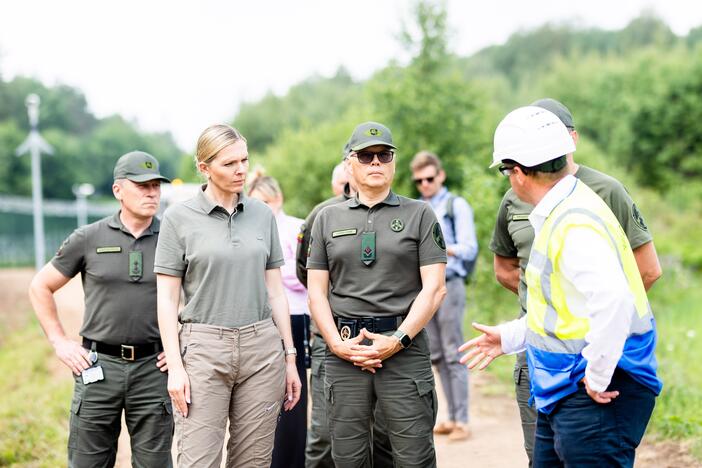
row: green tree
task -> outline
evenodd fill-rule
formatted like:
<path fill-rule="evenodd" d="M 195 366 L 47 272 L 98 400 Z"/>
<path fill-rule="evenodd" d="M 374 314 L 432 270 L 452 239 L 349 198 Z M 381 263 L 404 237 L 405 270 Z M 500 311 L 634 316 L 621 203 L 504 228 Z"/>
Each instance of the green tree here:
<path fill-rule="evenodd" d="M 694 57 L 695 61 L 686 73 L 677 74 L 669 83 L 669 89 L 654 101 L 645 102 L 632 118 L 632 126 L 635 136 L 632 140 L 630 154 L 636 158 L 636 170 L 641 183 L 664 191 L 682 180 L 689 181 L 695 180 L 702 181 L 702 132 L 699 125 L 702 120 L 702 49 L 698 48 Z"/>
<path fill-rule="evenodd" d="M 361 99 L 360 86 L 354 83 L 348 72 L 342 66 L 332 78 L 312 77 L 290 88 L 285 96 L 279 97 L 270 93 L 258 102 L 243 103 L 233 122 L 234 126 L 246 136 L 249 149 L 254 152 L 262 152 L 286 131 L 299 129 L 316 125 L 335 120 Z"/>

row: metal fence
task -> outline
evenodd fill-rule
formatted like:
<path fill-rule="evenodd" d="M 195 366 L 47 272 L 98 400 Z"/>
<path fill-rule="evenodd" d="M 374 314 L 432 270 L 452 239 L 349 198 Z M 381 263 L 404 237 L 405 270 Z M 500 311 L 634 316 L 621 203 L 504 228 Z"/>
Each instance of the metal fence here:
<path fill-rule="evenodd" d="M 0 195 L 0 266 L 29 266 L 34 264 L 34 248 L 32 204 L 32 198 Z M 43 200 L 44 214 L 46 261 L 50 259 L 63 241 L 77 226 L 77 219 L 78 211 L 75 201 L 55 200 Z M 116 202 L 102 203 L 93 203 L 89 202 L 87 208 L 88 222 L 92 222 L 116 212 L 119 206 Z"/>

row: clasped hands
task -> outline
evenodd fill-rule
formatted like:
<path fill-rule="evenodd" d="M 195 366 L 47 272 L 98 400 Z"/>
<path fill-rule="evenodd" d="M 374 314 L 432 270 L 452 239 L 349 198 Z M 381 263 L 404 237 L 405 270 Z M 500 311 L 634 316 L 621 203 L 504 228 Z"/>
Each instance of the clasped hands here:
<path fill-rule="evenodd" d="M 402 349 L 399 341 L 396 337 L 373 333 L 364 328 L 356 337 L 346 340 L 339 340 L 330 347 L 331 351 L 340 358 L 351 362 L 356 366 L 360 367 L 362 371 L 367 371 L 375 374 L 376 369 L 382 368 L 382 362 L 389 358 Z M 365 339 L 372 340 L 372 345 L 364 345 L 360 343 Z"/>

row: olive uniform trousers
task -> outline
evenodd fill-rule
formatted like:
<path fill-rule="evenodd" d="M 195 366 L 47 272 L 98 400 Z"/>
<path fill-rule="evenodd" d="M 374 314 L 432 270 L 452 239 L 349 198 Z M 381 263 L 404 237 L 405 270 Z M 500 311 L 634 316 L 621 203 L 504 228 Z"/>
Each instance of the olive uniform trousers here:
<path fill-rule="evenodd" d="M 371 450 L 372 429 L 376 404 L 385 417 L 385 424 L 392 448 L 392 455 L 396 466 L 430 468 L 436 466 L 435 450 L 432 431 L 436 420 L 437 408 L 434 380 L 431 367 L 427 334 L 424 330 L 418 334 L 410 347 L 399 352 L 384 362 L 382 367 L 374 374 L 363 371 L 349 362 L 337 357 L 327 350 L 325 361 L 325 392 L 332 445 L 332 457 L 337 468 L 364 468 L 373 466 Z"/>
<path fill-rule="evenodd" d="M 75 386 L 71 409 L 68 448 L 68 465 L 73 468 L 113 467 L 116 459 L 118 438 L 121 430 L 121 416 L 124 409 L 126 423 L 130 436 L 133 468 L 164 467 L 172 467 L 171 450 L 173 431 L 173 423 L 171 403 L 167 390 L 167 374 L 160 371 L 156 366 L 156 354 L 132 361 L 99 353 L 97 364 L 103 368 L 104 380 L 83 385 L 82 376 L 75 377 Z"/>

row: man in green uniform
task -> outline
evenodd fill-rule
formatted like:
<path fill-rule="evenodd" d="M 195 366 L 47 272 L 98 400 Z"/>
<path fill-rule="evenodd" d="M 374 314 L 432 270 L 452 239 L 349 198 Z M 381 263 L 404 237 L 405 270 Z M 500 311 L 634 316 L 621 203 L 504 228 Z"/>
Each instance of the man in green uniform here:
<path fill-rule="evenodd" d="M 334 468 L 331 452 L 331 442 L 329 434 L 328 420 L 324 395 L 324 382 L 325 378 L 324 363 L 326 343 L 313 320 L 311 324 L 312 337 L 310 345 L 311 370 L 310 385 L 312 400 L 311 418 L 306 447 L 306 468 Z M 346 146 L 343 151 L 342 162 L 335 167 L 332 179 L 332 187 L 335 192 L 339 181 L 344 181 L 343 188 L 340 194 L 316 205 L 306 218 L 299 233 L 296 255 L 296 273 L 299 280 L 307 287 L 307 258 L 312 228 L 316 216 L 324 207 L 344 202 L 355 195 L 356 191 L 346 172 L 345 161 L 350 149 Z M 393 467 L 391 446 L 381 411 L 376 408 L 372 437 L 373 464 L 375 468 Z"/>
<path fill-rule="evenodd" d="M 436 399 L 425 327 L 446 294 L 445 279 L 446 247 L 440 227 L 430 206 L 423 202 L 398 196 L 390 190 L 395 170 L 395 148 L 389 128 L 374 122 L 366 122 L 356 127 L 349 141 L 347 168 L 358 192 L 356 196 L 343 203 L 326 207 L 318 215 L 313 227 L 310 251 L 307 264 L 310 308 L 312 315 L 327 343 L 325 392 L 332 444 L 332 456 L 337 467 L 371 467 L 370 434 L 376 403 L 384 414 L 396 467 L 436 467 L 436 460 L 432 432 L 436 416 Z"/>
<path fill-rule="evenodd" d="M 156 214 L 159 206 L 161 181 L 169 181 L 160 174 L 157 160 L 147 153 L 136 151 L 123 155 L 115 164 L 113 192 L 120 204 L 120 211 L 114 215 L 78 229 L 67 238 L 52 260 L 37 273 L 30 286 L 30 299 L 43 329 L 61 361 L 75 374 L 75 387 L 71 408 L 67 463 L 72 467 L 109 467 L 114 466 L 123 410 L 130 435 L 133 467 L 171 466 L 171 450 L 173 427 L 171 404 L 167 389 L 167 369 L 159 334 L 156 310 L 156 279 L 153 271 L 159 224 Z M 82 344 L 67 338 L 58 316 L 53 294 L 78 273 L 81 273 L 85 299 L 85 313 L 81 330 Z"/>
<path fill-rule="evenodd" d="M 494 269 L 497 280 L 505 287 L 518 295 L 521 307 L 520 316 L 526 314 L 526 292 L 527 288 L 524 276 L 534 238 L 534 231 L 527 217 L 534 207 L 520 200 L 511 188 L 504 196 L 499 209 L 490 247 L 494 254 Z M 622 184 L 614 178 L 588 167 L 575 163 L 572 152 L 567 157 L 567 171 L 586 184 L 606 202 L 622 226 L 629 240 L 646 289 L 650 288 L 661 274 L 660 268 L 652 237 L 640 212 Z M 524 438 L 524 445 L 531 464 L 534 442 L 536 419 L 536 410 L 529 404 L 530 394 L 529 374 L 526 359 L 526 354 L 522 352 L 517 355 L 514 374 L 517 401 L 519 406 Z M 556 115 L 566 127 L 577 146 L 578 136 L 571 113 L 563 104 L 553 99 L 547 98 L 536 101 L 532 105 L 546 109 Z"/>

